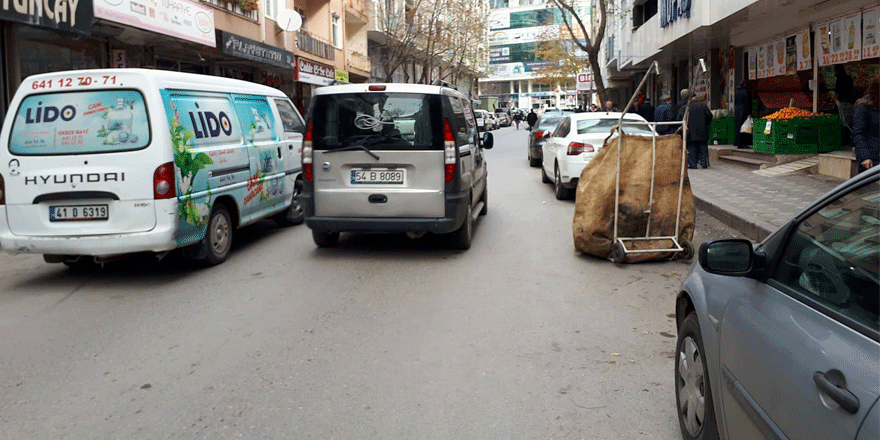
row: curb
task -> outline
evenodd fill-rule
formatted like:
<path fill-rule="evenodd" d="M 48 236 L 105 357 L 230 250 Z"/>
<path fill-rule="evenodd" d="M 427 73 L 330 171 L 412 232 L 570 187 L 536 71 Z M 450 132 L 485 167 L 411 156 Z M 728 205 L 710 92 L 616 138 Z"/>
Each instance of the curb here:
<path fill-rule="evenodd" d="M 742 233 L 746 237 L 758 243 L 778 228 L 762 220 L 752 219 L 748 219 L 744 216 L 734 212 L 726 210 L 718 205 L 704 198 L 694 195 L 694 200 L 696 207 Z"/>

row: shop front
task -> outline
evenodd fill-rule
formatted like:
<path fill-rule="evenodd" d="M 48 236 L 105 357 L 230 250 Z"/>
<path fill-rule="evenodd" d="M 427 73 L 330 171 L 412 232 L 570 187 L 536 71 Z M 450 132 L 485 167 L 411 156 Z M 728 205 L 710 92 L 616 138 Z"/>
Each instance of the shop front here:
<path fill-rule="evenodd" d="M 29 3 L 3 2 L 0 6 L 0 56 L 4 67 L 0 73 L 0 119 L 5 115 L 7 103 L 25 77 L 35 74 L 63 70 L 101 67 L 105 52 L 101 40 L 89 38 L 93 19 L 92 0 L 81 0 L 77 2 L 45 2 L 39 8 L 27 7 Z"/>
<path fill-rule="evenodd" d="M 315 88 L 333 84 L 336 80 L 336 68 L 322 64 L 303 57 L 297 56 L 296 61 L 295 77 L 296 83 L 296 98 L 294 101 L 301 113 L 306 114 Z"/>
<path fill-rule="evenodd" d="M 247 60 L 254 63 L 244 63 L 253 67 L 254 73 L 251 78 L 240 78 L 279 89 L 296 101 L 296 93 L 293 81 L 290 74 L 296 66 L 294 53 L 225 31 L 218 31 L 219 37 L 223 54 L 242 60 Z M 220 63 L 227 67 L 230 63 Z"/>

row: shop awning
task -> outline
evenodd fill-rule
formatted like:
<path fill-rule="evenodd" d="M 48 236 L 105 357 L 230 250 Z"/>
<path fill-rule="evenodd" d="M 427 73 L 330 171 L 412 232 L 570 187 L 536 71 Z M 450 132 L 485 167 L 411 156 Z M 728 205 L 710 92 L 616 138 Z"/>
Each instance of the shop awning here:
<path fill-rule="evenodd" d="M 803 92 L 797 91 L 788 91 L 784 92 L 758 92 L 758 97 L 766 108 L 775 109 L 789 107 L 791 100 L 793 100 L 793 106 L 800 108 L 812 108 L 812 98 Z"/>

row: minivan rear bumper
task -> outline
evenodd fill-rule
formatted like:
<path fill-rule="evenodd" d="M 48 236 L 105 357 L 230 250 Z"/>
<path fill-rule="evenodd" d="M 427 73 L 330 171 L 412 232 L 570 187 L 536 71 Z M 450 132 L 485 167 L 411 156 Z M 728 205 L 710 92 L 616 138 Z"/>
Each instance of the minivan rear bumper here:
<path fill-rule="evenodd" d="M 302 198 L 305 214 L 305 222 L 309 229 L 332 232 L 419 232 L 446 233 L 454 231 L 462 226 L 467 215 L 467 208 L 470 201 L 468 192 L 453 194 L 447 194 L 445 202 L 445 216 L 440 218 L 383 217 L 314 217 L 314 200 L 312 194 L 303 194 Z"/>
<path fill-rule="evenodd" d="M 140 252 L 163 252 L 176 248 L 176 221 L 157 222 L 156 227 L 149 231 L 144 232 L 78 236 L 23 236 L 12 234 L 7 227 L 0 227 L 0 248 L 10 254 L 30 253 L 35 254 L 80 255 L 104 257 Z M 0 206 L 0 219 L 6 220 L 6 211 L 5 207 Z"/>

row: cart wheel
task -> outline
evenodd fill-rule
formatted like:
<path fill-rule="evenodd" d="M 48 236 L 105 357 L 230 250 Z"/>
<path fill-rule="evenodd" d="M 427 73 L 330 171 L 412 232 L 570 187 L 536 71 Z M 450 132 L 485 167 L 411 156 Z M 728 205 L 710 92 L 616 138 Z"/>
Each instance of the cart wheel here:
<path fill-rule="evenodd" d="M 623 246 L 618 242 L 612 243 L 611 252 L 609 258 L 613 263 L 617 264 L 621 264 L 625 262 L 626 257 L 625 252 Z"/>
<path fill-rule="evenodd" d="M 686 260 L 691 260 L 695 254 L 693 246 L 690 242 L 685 241 L 680 245 L 683 249 L 679 257 Z"/>

